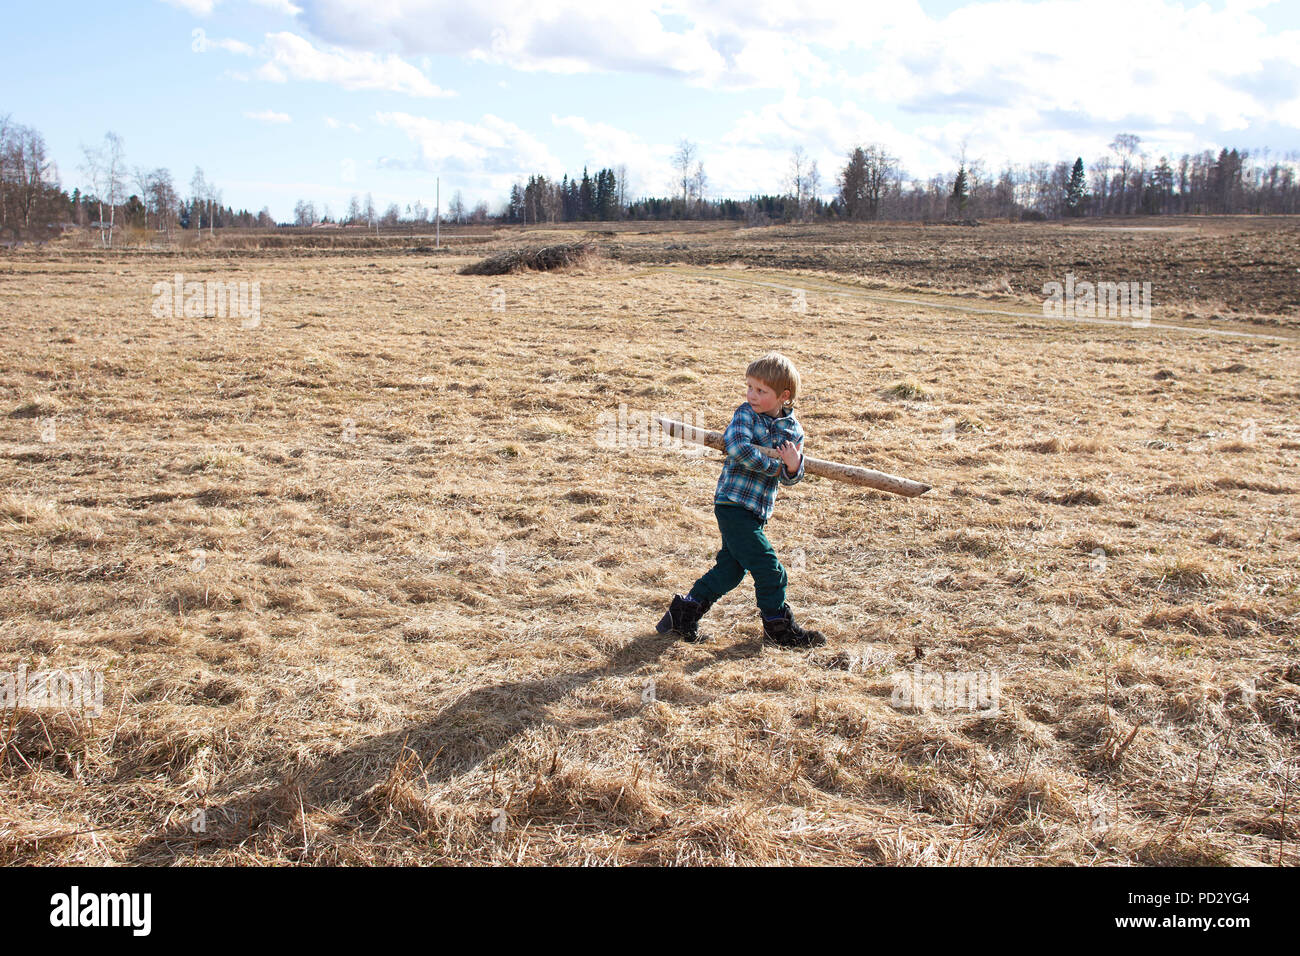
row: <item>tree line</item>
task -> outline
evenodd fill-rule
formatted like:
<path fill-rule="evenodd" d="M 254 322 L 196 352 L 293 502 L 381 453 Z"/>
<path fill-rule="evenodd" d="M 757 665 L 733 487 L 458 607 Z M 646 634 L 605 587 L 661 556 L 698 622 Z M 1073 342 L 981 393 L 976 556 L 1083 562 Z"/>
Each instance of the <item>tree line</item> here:
<path fill-rule="evenodd" d="M 304 198 L 296 204 L 292 221 L 277 224 L 266 207 L 257 213 L 223 204 L 221 190 L 197 167 L 187 187 L 178 187 L 168 169 L 128 165 L 122 139 L 110 131 L 96 146 L 83 147 L 80 185 L 66 193 L 40 132 L 0 114 L 0 241 L 48 237 L 69 228 L 92 229 L 106 247 L 121 228 L 137 228 L 171 237 L 176 230 L 333 225 L 375 228 L 424 225 L 436 217 L 445 222 L 530 224 L 590 221 L 716 219 L 761 224 L 776 222 L 854 220 L 937 221 L 974 218 L 1037 219 L 1111 215 L 1300 214 L 1297 154 L 1276 158 L 1235 148 L 1153 158 L 1135 134 L 1119 133 L 1103 155 L 1092 160 L 1006 164 L 994 171 L 980 158 L 956 157 L 957 169 L 925 179 L 910 177 L 897 157 L 881 144 L 854 146 L 828 185 L 802 146 L 792 149 L 786 174 L 776 190 L 741 200 L 707 196 L 709 181 L 699 146 L 683 138 L 670 158 L 674 176 L 667 195 L 632 197 L 625 164 L 556 178 L 536 173 L 516 183 L 496 214 L 483 201 L 470 208 L 456 190 L 444 214 L 417 201 L 403 207 L 391 202 L 381 214 L 370 195 L 353 195 L 341 215 Z"/>
<path fill-rule="evenodd" d="M 924 180 L 910 179 L 883 146 L 853 149 L 838 179 L 839 188 L 827 214 L 852 219 L 931 220 L 976 217 L 1015 219 L 1055 219 L 1086 216 L 1127 215 L 1295 214 L 1300 211 L 1300 162 L 1295 154 L 1272 160 L 1267 152 L 1256 158 L 1247 151 L 1232 148 L 1154 159 L 1142 149 L 1139 135 L 1119 133 L 1109 146 L 1110 151 L 1087 165 L 1082 158 L 1055 163 L 1008 164 L 993 173 L 982 161 L 960 157 L 956 172 Z"/>
<path fill-rule="evenodd" d="M 221 204 L 221 192 L 197 167 L 186 194 L 181 193 L 168 169 L 128 165 L 122 138 L 110 131 L 98 145 L 83 147 L 79 173 L 86 190 L 76 185 L 69 194 L 61 185 L 59 175 L 39 130 L 13 122 L 9 115 L 0 115 L 0 241 L 48 238 L 70 228 L 92 229 L 105 247 L 111 246 L 116 232 L 126 228 L 148 229 L 171 238 L 176 229 L 275 226 L 268 207 L 256 214 Z"/>
<path fill-rule="evenodd" d="M 696 145 L 682 141 L 673 159 L 677 194 L 626 201 L 626 166 L 616 173 L 602 168 L 593 182 L 584 169 L 581 181 L 565 176 L 558 184 L 539 175 L 513 187 L 502 218 L 520 223 L 612 220 L 733 219 L 751 223 L 846 220 L 939 221 L 976 218 L 1037 220 L 1113 215 L 1300 214 L 1300 157 L 1293 153 L 1277 159 L 1234 148 L 1152 159 L 1136 134 L 1121 133 L 1111 142 L 1108 153 L 1085 165 L 1083 158 L 1053 163 L 1005 164 L 995 172 L 982 160 L 958 156 L 956 170 L 924 179 L 909 177 L 898 158 L 880 143 L 851 148 L 827 195 L 817 165 L 800 146 L 792 151 L 781 191 L 740 200 L 705 197 L 706 176 Z M 601 183 L 606 175 L 617 187 L 613 203 L 600 201 L 587 182 Z"/>

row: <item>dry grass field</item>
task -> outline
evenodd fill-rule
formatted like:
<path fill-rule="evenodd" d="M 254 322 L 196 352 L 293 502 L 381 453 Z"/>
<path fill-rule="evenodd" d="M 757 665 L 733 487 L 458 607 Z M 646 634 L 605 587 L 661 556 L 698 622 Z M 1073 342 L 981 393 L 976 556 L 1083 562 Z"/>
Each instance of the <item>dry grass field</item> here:
<path fill-rule="evenodd" d="M 85 667 L 104 673 L 104 709 L 97 719 L 33 709 L 0 711 L 0 864 L 122 864 L 1294 864 L 1297 860 L 1300 382 L 1295 225 L 1198 235 L 1276 281 L 1263 293 L 1218 279 L 1214 296 L 1178 295 L 1186 232 L 1135 236 L 1158 285 L 1152 327 L 1044 320 L 1035 284 L 1063 277 L 1067 255 L 1045 271 L 984 260 L 921 275 L 936 246 L 900 273 L 872 262 L 746 260 L 753 243 L 799 247 L 795 230 L 605 236 L 606 255 L 577 268 L 487 278 L 455 274 L 485 250 L 555 236 L 502 234 L 438 255 L 398 242 L 344 250 L 203 246 L 182 254 L 37 250 L 0 258 L 0 672 Z M 745 363 L 775 347 L 801 367 L 808 454 L 920 479 L 934 490 L 914 501 L 813 478 L 781 492 L 768 532 L 791 572 L 790 604 L 830 645 L 806 654 L 763 647 L 749 578 L 704 619 L 708 643 L 688 646 L 653 631 L 670 598 L 708 567 L 719 543 L 710 505 L 719 456 L 597 441 L 603 413 L 666 413 L 720 429 L 743 398 Z M 261 318 L 155 316 L 153 285 L 173 277 L 260 283 Z M 994 674 L 1001 688 L 995 711 L 895 706 L 896 676 Z M 1148 279 L 1119 252 L 1104 262 L 1080 229 L 1077 274 Z M 731 244 L 731 255 L 694 256 L 691 243 Z"/>

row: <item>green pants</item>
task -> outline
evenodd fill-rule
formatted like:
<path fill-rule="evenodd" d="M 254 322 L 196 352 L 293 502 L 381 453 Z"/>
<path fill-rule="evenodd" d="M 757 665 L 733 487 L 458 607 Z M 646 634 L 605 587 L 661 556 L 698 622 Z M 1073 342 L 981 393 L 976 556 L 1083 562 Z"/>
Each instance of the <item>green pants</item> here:
<path fill-rule="evenodd" d="M 714 509 L 722 539 L 722 548 L 717 554 L 715 566 L 696 581 L 691 590 L 695 597 L 702 600 L 716 600 L 739 585 L 747 570 L 753 577 L 758 608 L 771 616 L 784 607 L 787 575 L 763 529 L 766 522 L 744 506 L 715 503 Z"/>

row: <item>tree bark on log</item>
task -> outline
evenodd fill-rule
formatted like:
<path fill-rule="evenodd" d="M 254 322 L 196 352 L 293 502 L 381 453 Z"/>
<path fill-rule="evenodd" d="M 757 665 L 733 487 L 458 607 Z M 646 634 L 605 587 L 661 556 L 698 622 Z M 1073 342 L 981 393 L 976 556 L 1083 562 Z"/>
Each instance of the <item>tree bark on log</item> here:
<path fill-rule="evenodd" d="M 908 497 L 918 497 L 931 489 L 930 485 L 870 469 L 818 459 L 804 455 L 804 473 Z M 700 428 L 666 418 L 656 418 L 659 423 L 669 435 L 726 452 L 723 433 Z M 780 459 L 778 450 L 756 445 L 759 451 L 769 457 Z"/>

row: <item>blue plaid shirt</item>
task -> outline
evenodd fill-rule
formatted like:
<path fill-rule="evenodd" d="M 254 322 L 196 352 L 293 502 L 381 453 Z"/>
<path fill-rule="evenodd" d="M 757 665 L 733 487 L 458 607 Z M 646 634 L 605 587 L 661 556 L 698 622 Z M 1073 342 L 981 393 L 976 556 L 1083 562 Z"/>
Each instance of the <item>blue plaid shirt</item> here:
<path fill-rule="evenodd" d="M 774 449 L 787 440 L 800 444 L 804 438 L 803 429 L 790 409 L 784 409 L 776 416 L 756 412 L 747 402 L 737 408 L 724 436 L 727 457 L 715 493 L 714 502 L 742 505 L 754 512 L 764 521 L 769 519 L 774 509 L 778 484 L 793 485 L 804 477 L 804 462 L 801 456 L 798 472 L 789 477 L 780 458 L 770 458 L 751 446 L 755 444 Z"/>

